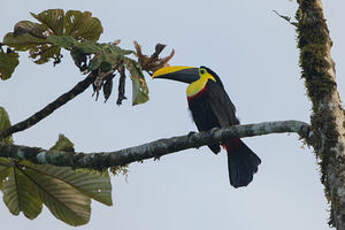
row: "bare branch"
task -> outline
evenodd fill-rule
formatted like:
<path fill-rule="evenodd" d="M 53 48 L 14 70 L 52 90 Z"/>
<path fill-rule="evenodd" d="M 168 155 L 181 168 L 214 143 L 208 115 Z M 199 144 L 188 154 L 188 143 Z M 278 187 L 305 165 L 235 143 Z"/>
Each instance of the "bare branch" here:
<path fill-rule="evenodd" d="M 278 133 L 294 132 L 299 134 L 303 138 L 309 138 L 310 134 L 308 124 L 300 121 L 278 121 L 276 122 L 266 122 L 257 124 L 239 125 L 221 129 L 214 129 L 208 132 L 195 133 L 193 132 L 187 135 L 158 140 L 145 144 L 116 151 L 112 152 L 87 153 L 62 152 L 58 151 L 50 151 L 39 148 L 0 143 L 0 157 L 7 157 L 20 160 L 28 160 L 34 163 L 41 164 L 48 163 L 57 166 L 69 166 L 75 168 L 85 168 L 102 169 L 144 160 L 152 158 L 157 159 L 165 155 L 191 148 L 195 148 L 214 143 L 220 143 L 225 140 L 237 137 L 248 137 Z"/>
<path fill-rule="evenodd" d="M 91 85 L 95 79 L 95 78 L 91 72 L 85 79 L 81 81 L 76 85 L 69 91 L 62 95 L 42 109 L 23 121 L 20 122 L 1 132 L 0 133 L 0 140 L 1 140 L 16 132 L 22 131 L 31 127 L 54 112 L 57 109 L 87 89 L 89 85 Z"/>

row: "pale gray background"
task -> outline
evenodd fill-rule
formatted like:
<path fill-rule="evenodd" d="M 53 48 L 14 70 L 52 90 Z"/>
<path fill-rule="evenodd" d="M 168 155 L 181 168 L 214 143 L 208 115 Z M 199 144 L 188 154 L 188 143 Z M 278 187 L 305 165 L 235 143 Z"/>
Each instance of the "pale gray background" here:
<path fill-rule="evenodd" d="M 176 49 L 176 55 L 170 64 L 199 66 L 206 65 L 214 70 L 221 76 L 227 90 L 237 107 L 242 123 L 251 123 L 274 120 L 295 119 L 309 121 L 310 106 L 300 75 L 294 27 L 277 17 L 271 10 L 276 9 L 281 13 L 294 16 L 296 3 L 288 0 L 250 1 L 209 0 L 141 1 L 108 1 L 104 0 L 64 1 L 60 0 L 48 1 L 1 0 L 0 27 L 0 37 L 12 30 L 14 24 L 21 20 L 33 20 L 28 11 L 37 12 L 50 8 L 89 10 L 102 21 L 105 31 L 100 39 L 107 42 L 122 38 L 122 48 L 132 48 L 132 40 L 138 40 L 146 52 L 151 52 L 157 42 L 168 44 L 168 49 Z M 303 147 L 296 135 L 283 134 L 251 138 L 245 140 L 261 158 L 263 162 L 252 183 L 246 188 L 236 190 L 229 185 L 225 153 L 214 156 L 208 148 L 194 149 L 164 157 L 159 161 L 148 161 L 131 164 L 127 183 L 123 176 L 112 178 L 114 207 L 107 207 L 94 202 L 92 206 L 92 216 L 89 224 L 78 229 L 160 230 L 183 229 L 234 229 L 238 230 L 257 229 L 273 230 L 278 229 L 327 229 L 328 208 L 319 179 L 320 173 L 312 150 Z M 129 100 L 120 107 L 116 106 L 114 94 L 106 105 L 102 98 L 96 103 L 91 96 L 91 88 L 28 131 L 14 135 L 15 143 L 48 148 L 54 144 L 59 133 L 65 133 L 75 144 L 77 151 L 109 151 L 144 143 L 159 138 L 185 134 L 195 129 L 188 112 L 185 96 L 185 85 L 170 81 L 153 81 L 147 77 L 151 100 L 143 105 L 132 107 Z M 0 82 L 0 105 L 7 109 L 13 123 L 23 120 L 69 89 L 83 78 L 66 52 L 62 63 L 53 69 L 52 62 L 39 67 L 27 59 L 27 54 L 22 54 L 21 63 L 11 80 Z M 332 53 L 337 65 L 338 87 L 342 95 L 344 90 L 345 59 L 344 50 L 345 44 L 344 19 L 343 12 L 345 4 L 343 0 L 332 0 L 324 5 L 332 37 L 335 43 Z M 0 208 L 1 229 L 73 229 L 52 217 L 46 207 L 36 220 L 30 221 L 23 216 L 13 217 L 1 201 Z M 130 86 L 126 95 L 131 96 Z"/>

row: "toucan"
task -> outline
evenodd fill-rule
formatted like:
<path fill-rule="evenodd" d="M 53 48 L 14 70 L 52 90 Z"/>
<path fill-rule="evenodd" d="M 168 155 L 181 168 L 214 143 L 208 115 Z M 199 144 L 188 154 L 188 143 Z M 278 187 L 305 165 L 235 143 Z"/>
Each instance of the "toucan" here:
<path fill-rule="evenodd" d="M 188 104 L 193 119 L 199 131 L 207 131 L 216 128 L 228 127 L 241 124 L 235 114 L 236 109 L 225 90 L 222 81 L 216 73 L 203 65 L 199 68 L 186 66 L 168 66 L 155 71 L 152 76 L 153 79 L 168 79 L 183 82 L 189 84 L 186 91 Z M 220 144 L 226 149 L 228 157 L 228 167 L 230 183 L 235 188 L 246 186 L 253 180 L 253 175 L 256 173 L 262 160 L 239 138 L 233 138 L 220 143 L 207 145 L 215 154 L 219 153 L 221 149 Z"/>

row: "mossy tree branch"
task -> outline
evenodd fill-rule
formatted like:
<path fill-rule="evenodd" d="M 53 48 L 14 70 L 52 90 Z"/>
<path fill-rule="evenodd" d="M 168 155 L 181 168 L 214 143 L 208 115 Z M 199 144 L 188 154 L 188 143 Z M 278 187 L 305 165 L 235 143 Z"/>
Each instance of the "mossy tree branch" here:
<path fill-rule="evenodd" d="M 321 161 L 321 170 L 322 176 L 321 180 L 325 187 L 326 196 L 331 205 L 330 225 L 335 227 L 339 230 L 345 230 L 345 147 L 345 131 L 344 126 L 345 122 L 345 118 L 336 85 L 336 75 L 335 66 L 330 54 L 330 50 L 332 45 L 322 7 L 321 0 L 297 0 L 299 7 L 296 14 L 298 39 L 298 46 L 300 50 L 300 65 L 302 69 L 302 77 L 305 81 L 308 95 L 312 102 L 312 107 L 311 124 L 313 136 L 310 142 Z"/>
<path fill-rule="evenodd" d="M 299 134 L 303 138 L 310 138 L 309 125 L 303 122 L 297 121 L 278 121 L 276 122 L 266 122 L 257 124 L 239 125 L 221 129 L 214 129 L 208 132 L 195 133 L 193 132 L 187 135 L 157 140 L 149 143 L 112 152 L 87 153 L 80 153 L 56 151 L 50 151 L 39 148 L 0 143 L 0 157 L 7 157 L 19 160 L 27 160 L 37 164 L 41 164 L 48 163 L 57 166 L 69 166 L 75 168 L 82 168 L 103 169 L 116 166 L 123 165 L 137 161 L 141 161 L 152 158 L 156 159 L 168 154 L 191 148 L 196 148 L 214 143 L 218 143 L 230 138 L 237 137 L 248 137 L 278 133 L 294 132 Z"/>

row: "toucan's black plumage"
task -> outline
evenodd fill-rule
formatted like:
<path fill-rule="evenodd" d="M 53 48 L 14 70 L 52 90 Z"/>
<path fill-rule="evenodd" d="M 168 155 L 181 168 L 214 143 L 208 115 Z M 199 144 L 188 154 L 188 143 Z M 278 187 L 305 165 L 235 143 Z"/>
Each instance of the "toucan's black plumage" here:
<path fill-rule="evenodd" d="M 177 66 L 179 67 L 166 67 L 154 73 L 153 78 L 166 78 L 191 84 L 187 89 L 187 94 L 188 104 L 194 121 L 199 131 L 206 131 L 216 127 L 227 127 L 241 123 L 235 115 L 236 111 L 235 107 L 228 96 L 220 79 L 217 74 L 207 67 L 194 68 Z M 238 138 L 234 138 L 219 144 L 207 145 L 215 153 L 221 152 L 220 144 L 226 148 L 228 155 L 228 162 L 230 182 L 235 188 L 248 185 L 253 180 L 253 174 L 257 172 L 258 166 L 261 162 L 260 158 L 247 146 Z"/>

